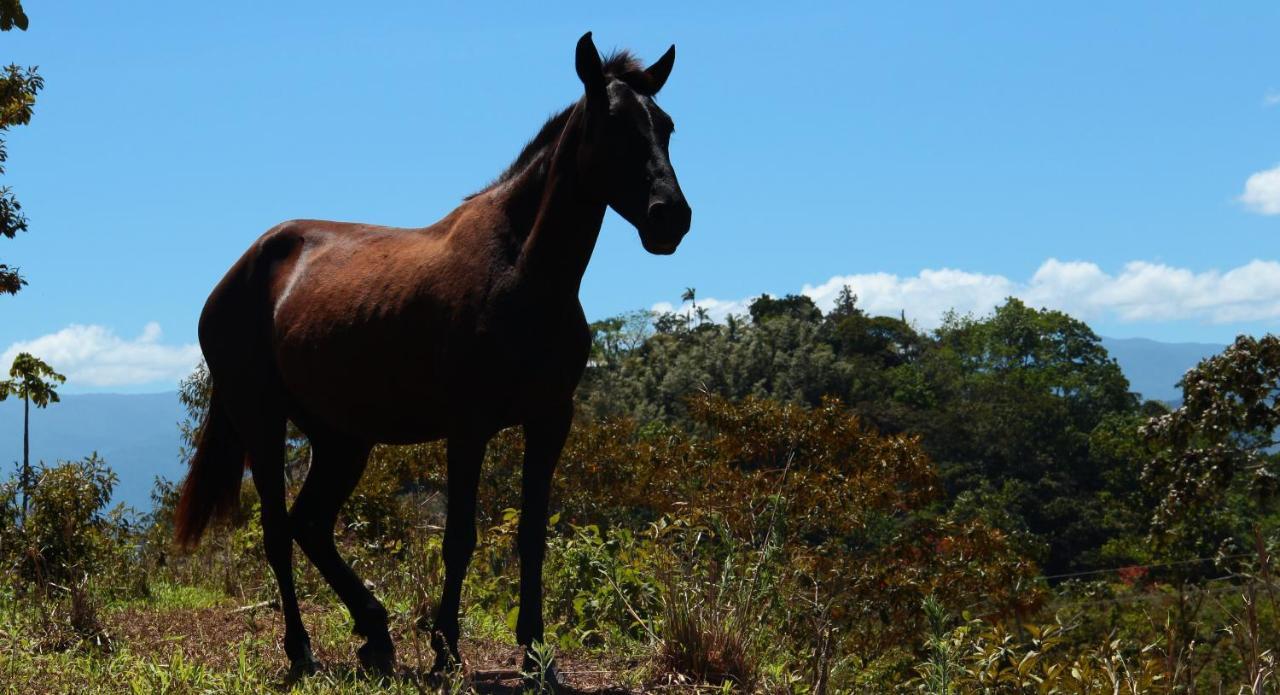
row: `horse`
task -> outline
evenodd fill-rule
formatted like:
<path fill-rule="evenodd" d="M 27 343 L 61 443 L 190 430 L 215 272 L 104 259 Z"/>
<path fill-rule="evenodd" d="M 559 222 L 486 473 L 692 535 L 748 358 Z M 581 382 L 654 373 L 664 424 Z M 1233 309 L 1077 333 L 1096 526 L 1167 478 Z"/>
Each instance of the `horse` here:
<path fill-rule="evenodd" d="M 587 364 L 592 338 L 578 296 L 607 207 L 635 226 L 645 251 L 671 255 L 691 227 L 691 213 L 668 155 L 673 122 L 654 100 L 674 66 L 675 46 L 647 68 L 625 50 L 602 59 L 588 31 L 575 46 L 575 69 L 584 91 L 577 101 L 549 119 L 499 177 L 430 227 L 404 228 L 314 220 L 284 221 L 257 239 L 214 288 L 200 315 L 198 337 L 211 380 L 211 395 L 175 512 L 175 542 L 194 547 L 210 523 L 231 513 L 247 466 L 260 498 L 265 554 L 278 585 L 285 628 L 283 646 L 293 675 L 313 673 L 317 666 L 300 613 L 293 580 L 293 542 L 297 543 L 350 612 L 354 632 L 366 639 L 356 652 L 363 669 L 384 675 L 395 671 L 395 652 L 384 607 L 340 555 L 333 539 L 338 512 L 359 482 L 373 445 L 447 440 L 447 511 L 443 543 L 444 587 L 433 623 L 420 615 L 415 627 L 431 633 L 436 672 L 462 660 L 458 650 L 460 593 L 474 547 L 477 486 L 488 439 L 504 428 L 521 426 L 526 441 L 517 543 L 521 567 L 516 637 L 530 666 L 533 646 L 543 639 L 542 578 L 551 479 L 573 419 L 573 394 Z M 284 466 L 286 424 L 292 420 L 312 446 L 310 468 L 291 508 L 286 509 Z"/>

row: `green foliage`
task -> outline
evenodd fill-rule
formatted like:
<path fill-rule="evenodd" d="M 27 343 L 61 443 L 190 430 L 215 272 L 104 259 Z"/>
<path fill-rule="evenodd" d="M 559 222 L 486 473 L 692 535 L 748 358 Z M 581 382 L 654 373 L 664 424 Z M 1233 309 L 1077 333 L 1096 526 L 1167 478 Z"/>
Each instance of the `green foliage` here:
<path fill-rule="evenodd" d="M 180 460 L 186 462 L 190 460 L 195 451 L 199 429 L 208 409 L 212 391 L 212 384 L 206 363 L 202 359 L 191 373 L 179 382 L 178 398 L 187 415 L 178 425 L 181 441 Z"/>
<path fill-rule="evenodd" d="M 640 347 L 652 332 L 653 315 L 646 311 L 635 311 L 591 323 L 592 341 L 591 360 L 596 367 L 615 368 L 627 354 Z"/>
<path fill-rule="evenodd" d="M 1103 464 L 1139 465 L 1128 461 L 1099 461 L 1090 447 L 1090 435 L 1107 417 L 1133 413 L 1138 405 L 1116 363 L 1107 356 L 1096 335 L 1084 324 L 1056 311 L 1037 311 L 1012 298 L 984 320 L 950 317 L 938 331 L 935 343 L 916 361 L 929 393 L 926 407 L 903 413 L 899 425 L 921 434 L 926 448 L 938 464 L 950 495 L 960 498 L 966 493 L 980 497 L 984 506 L 1006 518 L 1005 532 L 1030 537 L 1021 549 L 1041 561 L 1050 574 L 1096 566 L 1098 551 L 1118 530 L 1106 527 L 1108 483 Z"/>
<path fill-rule="evenodd" d="M 20 0 L 0 0 L 0 31 L 8 31 L 15 27 L 24 31 L 28 28 L 28 19 L 21 5 Z"/>
<path fill-rule="evenodd" d="M 659 331 L 642 344 L 598 369 L 588 371 L 578 397 L 585 415 L 597 417 L 626 414 L 642 420 L 677 422 L 688 421 L 687 395 L 703 391 L 735 399 L 748 396 L 771 397 L 816 405 L 824 394 L 845 395 L 850 376 L 830 347 L 820 340 L 820 325 L 780 316 L 756 327 L 710 324 L 693 329 L 680 328 L 669 332 Z"/>
<path fill-rule="evenodd" d="M 17 590 L 45 592 L 51 587 L 65 587 L 91 577 L 101 595 L 110 598 L 143 595 L 147 592 L 146 574 L 136 571 L 138 556 L 136 540 L 142 526 L 130 510 L 121 506 L 107 508 L 117 477 L 96 453 L 79 461 L 63 462 L 51 467 L 42 464 L 35 469 L 26 518 L 21 520 L 12 482 L 0 489 L 0 553 Z"/>
<path fill-rule="evenodd" d="M 23 459 L 20 474 L 20 486 L 23 496 L 23 500 L 20 510 L 24 515 L 30 496 L 31 478 L 32 474 L 29 459 L 30 405 L 34 403 L 37 408 L 45 408 L 48 404 L 59 402 L 59 397 L 53 385 L 65 382 L 65 377 L 55 371 L 47 364 L 28 353 L 23 352 L 16 356 L 10 370 L 11 379 L 0 382 L 0 401 L 5 401 L 10 395 L 23 399 Z"/>
<path fill-rule="evenodd" d="M 1243 511 L 1255 518 L 1270 510 L 1280 489 L 1280 459 L 1275 450 L 1280 438 L 1280 336 L 1270 335 L 1259 338 L 1241 336 L 1220 355 L 1206 359 L 1182 378 L 1183 404 L 1174 411 L 1153 417 L 1142 430 L 1154 452 L 1143 477 L 1163 495 L 1156 516 L 1158 533 L 1177 535 L 1195 531 L 1187 525 L 1202 525 L 1225 506 Z"/>
<path fill-rule="evenodd" d="M 1022 693 L 1108 693 L 1273 692 L 1280 627 L 1275 558 L 1280 542 L 1265 483 L 1274 460 L 1276 376 L 1274 338 L 1248 339 L 1188 374 L 1182 408 L 1138 403 L 1088 327 L 1059 313 L 1033 310 L 1012 300 L 986 318 L 952 318 L 933 334 L 921 334 L 900 319 L 866 316 L 848 291 L 825 317 L 793 297 L 762 304 L 756 321 L 715 324 L 692 312 L 654 323 L 646 312 L 598 323 L 577 422 L 564 449 L 553 489 L 545 574 L 546 641 L 539 655 L 607 663 L 613 679 L 647 691 Z M 99 459 L 40 470 L 25 523 L 14 482 L 0 489 L 0 553 L 11 570 L 0 594 L 0 635 L 39 635 L 10 648 L 9 681 L 29 684 L 57 669 L 100 685 L 104 668 L 139 692 L 156 688 L 254 692 L 270 687 L 277 639 L 266 632 L 241 643 L 235 665 L 214 668 L 189 652 L 133 657 L 108 637 L 117 611 L 226 611 L 274 599 L 252 486 L 244 486 L 239 513 L 191 555 L 169 552 L 174 486 L 158 479 L 153 512 L 140 523 L 123 510 L 104 511 L 113 478 Z M 386 602 L 404 660 L 430 661 L 413 619 L 433 612 L 443 578 L 440 549 L 445 506 L 445 447 L 436 443 L 374 449 L 363 479 L 338 520 L 340 551 Z M 515 546 L 524 437 L 512 429 L 497 434 L 487 451 L 479 498 L 480 540 L 465 588 L 464 632 L 472 640 L 508 642 L 517 611 L 519 567 Z M 320 650 L 348 654 L 347 616 L 313 568 L 299 561 L 298 588 Z M 208 372 L 198 371 L 182 385 L 189 438 L 208 405 Z M 340 664 L 297 687 L 304 692 L 366 691 Z M 310 459 L 305 440 L 291 441 L 290 494 L 296 494 Z M 457 669 L 431 687 L 470 693 L 476 685 Z M 1046 582 L 1037 559 L 1081 575 Z M 387 685 L 392 691 L 419 692 L 427 686 L 410 674 Z M 1163 501 L 1172 513 L 1149 542 L 1153 513 Z M 1196 503 L 1169 507 L 1171 490 Z M 540 683 L 536 662 L 525 683 Z"/>
<path fill-rule="evenodd" d="M 820 310 L 808 296 L 790 294 L 776 300 L 766 293 L 752 301 L 749 307 L 749 312 L 752 322 L 758 324 L 780 317 L 785 317 L 804 322 L 818 323 L 823 317 Z"/>
<path fill-rule="evenodd" d="M 149 587 L 147 573 L 138 571 L 138 555 L 135 540 L 140 530 L 134 516 L 123 507 L 106 510 L 117 477 L 95 453 L 84 460 L 37 467 L 27 489 L 25 514 L 17 498 L 17 484 L 11 480 L 0 487 L 0 562 L 4 579 L 0 589 L 34 605 L 36 617 L 31 628 L 41 648 L 63 649 L 86 644 L 102 647 L 108 645 L 108 636 L 102 632 L 98 616 L 100 604 L 104 601 L 147 595 Z"/>
<path fill-rule="evenodd" d="M 37 94 L 44 86 L 43 78 L 32 67 L 24 68 L 12 64 L 4 68 L 4 73 L 0 78 L 0 174 L 4 173 L 8 153 L 2 136 L 12 127 L 29 123 Z M 28 230 L 28 222 L 19 203 L 8 186 L 2 186 L 0 190 L 0 236 L 12 239 L 17 233 Z M 8 31 L 15 28 L 26 31 L 29 21 L 19 0 L 0 0 L 0 31 Z M 0 263 L 0 294 L 16 294 L 26 283 L 17 269 Z"/>
<path fill-rule="evenodd" d="M 1078 646 L 1071 638 L 1075 625 L 1059 616 L 1052 624 L 1025 624 L 1016 632 L 978 620 L 970 620 L 955 628 L 948 628 L 949 618 L 938 603 L 925 603 L 925 610 L 930 616 L 930 658 L 918 667 L 919 677 L 911 684 L 917 692 L 941 695 L 1044 693 L 1057 694 L 1121 693 L 1134 695 L 1172 692 L 1165 684 L 1165 668 L 1150 644 L 1130 651 L 1118 640 L 1107 640 L 1103 644 Z"/>
<path fill-rule="evenodd" d="M 570 526 L 568 534 L 556 534 L 551 537 L 548 552 L 551 561 L 544 571 L 548 590 L 544 599 L 548 613 L 566 625 L 560 642 L 569 647 L 596 647 L 629 639 L 640 641 L 651 634 L 650 620 L 660 602 L 660 586 L 657 578 L 660 551 L 649 534 L 638 537 L 628 528 L 613 529 L 606 535 L 596 524 L 582 527 Z"/>
<path fill-rule="evenodd" d="M 951 316 L 934 334 L 922 334 L 900 318 L 869 316 L 857 306 L 857 298 L 846 288 L 830 313 L 823 316 L 807 297 L 759 298 L 752 306 L 752 322 L 694 323 L 685 315 L 658 316 L 652 336 L 633 329 L 627 342 L 619 339 L 621 321 L 597 324 L 598 359 L 588 371 L 579 398 L 582 413 L 594 418 L 624 414 L 667 426 L 697 427 L 688 394 L 706 393 L 737 401 L 751 397 L 820 406 L 824 398 L 837 397 L 881 431 L 914 433 L 938 467 L 942 492 L 938 504 L 957 516 L 995 526 L 1052 574 L 1097 567 L 1145 529 L 1146 520 L 1127 512 L 1142 458 L 1115 454 L 1117 447 L 1133 453 L 1140 406 L 1119 369 L 1088 326 L 1060 312 L 1035 310 L 1012 298 L 986 318 Z M 1094 430 L 1107 428 L 1110 449 L 1094 445 Z"/>
<path fill-rule="evenodd" d="M 0 402 L 11 396 L 20 398 L 33 404 L 38 408 L 43 408 L 50 404 L 60 402 L 54 385 L 65 383 L 65 377 L 57 372 L 46 363 L 28 353 L 23 352 L 16 356 L 10 368 L 10 380 L 0 381 Z"/>

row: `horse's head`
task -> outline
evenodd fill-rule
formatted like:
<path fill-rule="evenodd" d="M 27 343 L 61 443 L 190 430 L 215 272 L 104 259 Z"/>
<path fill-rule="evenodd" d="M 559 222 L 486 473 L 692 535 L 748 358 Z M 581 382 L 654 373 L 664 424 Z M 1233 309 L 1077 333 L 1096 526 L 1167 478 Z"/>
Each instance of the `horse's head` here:
<path fill-rule="evenodd" d="M 617 54 L 606 61 L 602 61 L 589 32 L 578 41 L 576 53 L 576 70 L 585 87 L 585 145 L 580 154 L 592 163 L 583 169 L 598 178 L 607 204 L 638 229 L 644 249 L 656 254 L 672 254 L 690 227 L 691 209 L 682 192 L 669 157 L 668 146 L 675 124 L 653 99 L 665 83 L 674 64 L 675 50 L 674 45 L 651 66 L 645 69 L 626 53 Z"/>

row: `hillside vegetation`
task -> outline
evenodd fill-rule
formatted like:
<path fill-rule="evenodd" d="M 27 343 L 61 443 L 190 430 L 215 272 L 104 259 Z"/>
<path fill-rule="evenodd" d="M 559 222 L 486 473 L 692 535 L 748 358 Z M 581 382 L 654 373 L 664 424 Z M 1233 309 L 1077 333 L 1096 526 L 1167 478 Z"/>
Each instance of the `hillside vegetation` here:
<path fill-rule="evenodd" d="M 713 323 L 694 305 L 687 313 L 621 316 L 594 324 L 595 350 L 579 394 L 578 418 L 556 475 L 546 573 L 547 644 L 577 689 L 590 692 L 1273 693 L 1279 629 L 1274 554 L 1278 533 L 1275 436 L 1280 420 L 1280 338 L 1243 338 L 1185 376 L 1181 408 L 1139 400 L 1090 327 L 1060 312 L 1034 310 L 1012 299 L 985 318 L 950 316 L 937 331 L 923 332 L 896 318 L 867 316 L 849 293 L 825 316 L 806 297 L 760 298 L 746 316 Z M 324 670 L 300 683 L 286 683 L 272 579 L 263 560 L 253 485 L 243 486 L 238 513 L 189 555 L 170 548 L 173 484 L 157 480 L 151 514 L 107 507 L 115 477 L 97 457 L 39 469 L 28 492 L 11 481 L 0 493 L 0 654 L 0 682 L 13 691 L 255 692 L 293 687 L 300 692 L 518 692 L 539 687 L 538 673 L 519 673 L 513 636 L 518 576 L 514 545 L 523 441 L 507 430 L 490 445 L 480 495 L 481 539 L 464 594 L 464 670 L 431 676 L 428 640 L 413 630 L 415 616 L 431 612 L 442 582 L 444 451 L 440 444 L 379 448 L 340 522 L 342 549 L 391 610 L 401 669 L 391 681 L 369 681 L 358 672 L 348 617 L 318 575 L 299 555 L 299 589 Z M 207 376 L 200 369 L 182 385 L 188 443 L 207 401 Z M 289 477 L 295 488 L 306 474 L 308 444 L 297 436 L 290 441 Z"/>

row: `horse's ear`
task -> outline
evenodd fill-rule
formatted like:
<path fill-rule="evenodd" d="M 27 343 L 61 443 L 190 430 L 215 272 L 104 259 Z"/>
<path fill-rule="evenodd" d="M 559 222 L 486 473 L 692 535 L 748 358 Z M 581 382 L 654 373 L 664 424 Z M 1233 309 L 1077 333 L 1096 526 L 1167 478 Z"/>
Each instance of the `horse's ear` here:
<path fill-rule="evenodd" d="M 650 95 L 656 94 L 661 90 L 668 78 L 674 65 L 675 55 L 675 48 L 674 43 L 661 57 L 645 70 Z"/>
<path fill-rule="evenodd" d="M 577 74 L 582 82 L 589 98 L 598 95 L 603 95 L 605 87 L 605 79 L 603 65 L 599 54 L 592 39 L 592 32 L 587 32 L 579 40 L 576 47 L 575 64 Z"/>

